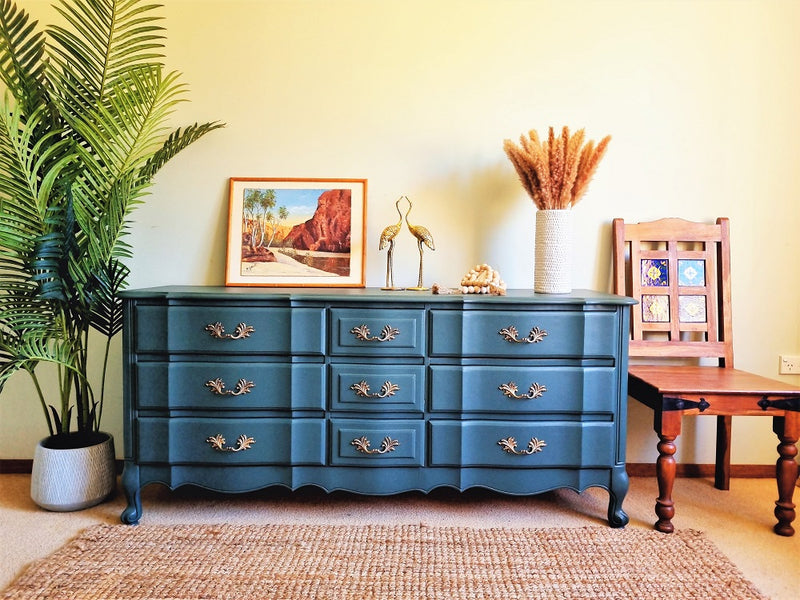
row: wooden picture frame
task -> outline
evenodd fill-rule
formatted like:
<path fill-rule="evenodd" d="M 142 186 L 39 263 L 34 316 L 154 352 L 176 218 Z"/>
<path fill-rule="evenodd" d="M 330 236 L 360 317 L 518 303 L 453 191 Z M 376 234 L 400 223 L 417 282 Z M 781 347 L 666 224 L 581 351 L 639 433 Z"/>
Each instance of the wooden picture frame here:
<path fill-rule="evenodd" d="M 226 286 L 345 287 L 364 287 L 367 179 L 230 178 L 229 219 L 226 270 Z"/>

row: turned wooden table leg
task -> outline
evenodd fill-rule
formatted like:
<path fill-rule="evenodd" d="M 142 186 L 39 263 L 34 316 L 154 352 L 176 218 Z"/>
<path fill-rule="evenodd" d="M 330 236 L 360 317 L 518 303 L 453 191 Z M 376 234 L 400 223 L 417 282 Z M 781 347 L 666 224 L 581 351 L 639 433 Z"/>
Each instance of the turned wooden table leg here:
<path fill-rule="evenodd" d="M 798 475 L 798 465 L 795 458 L 798 452 L 796 444 L 800 435 L 800 414 L 788 412 L 785 417 L 775 417 L 773 421 L 773 429 L 781 442 L 777 447 L 779 455 L 776 465 L 776 473 L 778 492 L 779 496 L 774 513 L 778 521 L 774 528 L 775 533 L 784 536 L 791 536 L 795 533 L 792 524 L 796 516 L 795 505 L 793 501 L 793 494 Z"/>
<path fill-rule="evenodd" d="M 659 495 L 656 501 L 655 510 L 658 520 L 655 524 L 655 529 L 664 533 L 671 533 L 675 530 L 671 520 L 674 516 L 675 511 L 672 496 L 673 485 L 676 477 L 676 463 L 674 456 L 676 449 L 674 441 L 680 433 L 682 413 L 677 411 L 662 412 L 656 410 L 655 419 L 655 430 L 660 440 L 657 446 L 659 452 L 656 467 Z"/>

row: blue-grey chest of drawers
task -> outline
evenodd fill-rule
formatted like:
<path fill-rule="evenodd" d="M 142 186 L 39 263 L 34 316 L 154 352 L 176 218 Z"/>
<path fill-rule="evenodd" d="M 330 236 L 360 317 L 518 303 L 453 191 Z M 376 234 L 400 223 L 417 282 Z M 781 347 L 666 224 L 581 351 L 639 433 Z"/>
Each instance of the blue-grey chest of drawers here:
<path fill-rule="evenodd" d="M 120 519 L 135 524 L 142 515 L 140 489 L 155 481 L 173 488 L 189 483 L 222 492 L 243 492 L 280 484 L 292 489 L 310 485 L 365 494 L 389 494 L 447 486 L 460 490 L 483 487 L 509 494 L 534 494 L 565 486 L 580 491 L 595 485 L 609 490 L 608 522 L 618 528 L 629 521 L 621 506 L 628 487 L 625 463 L 628 316 L 630 299 L 582 290 L 566 295 L 543 295 L 511 290 L 506 296 L 444 295 L 364 289 L 309 289 L 166 287 L 125 292 L 124 343 L 124 431 L 125 465 L 122 481 L 128 503 Z"/>

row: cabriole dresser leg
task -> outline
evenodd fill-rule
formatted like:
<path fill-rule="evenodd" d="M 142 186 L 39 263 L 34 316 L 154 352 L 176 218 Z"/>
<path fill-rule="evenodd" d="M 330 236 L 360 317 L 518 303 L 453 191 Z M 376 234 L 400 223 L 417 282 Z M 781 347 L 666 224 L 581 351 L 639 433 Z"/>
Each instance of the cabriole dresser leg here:
<path fill-rule="evenodd" d="M 627 493 L 629 486 L 629 478 L 626 470 L 624 466 L 613 467 L 611 475 L 611 484 L 609 490 L 608 523 L 611 527 L 620 528 L 628 524 L 629 518 L 622 508 L 622 502 Z"/>
<path fill-rule="evenodd" d="M 121 479 L 123 490 L 128 504 L 121 514 L 120 519 L 123 523 L 131 525 L 137 524 L 141 516 L 142 512 L 139 481 L 139 467 L 130 461 L 125 461 L 123 472 Z"/>

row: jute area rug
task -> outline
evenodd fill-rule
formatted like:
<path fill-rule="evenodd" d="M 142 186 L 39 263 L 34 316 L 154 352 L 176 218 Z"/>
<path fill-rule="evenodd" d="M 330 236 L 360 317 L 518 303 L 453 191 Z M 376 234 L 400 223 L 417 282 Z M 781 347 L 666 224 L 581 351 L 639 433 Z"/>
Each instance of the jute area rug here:
<path fill-rule="evenodd" d="M 699 532 L 684 529 L 668 536 L 654 531 L 597 527 L 551 529 L 430 527 L 422 525 L 379 526 L 245 525 L 123 526 L 95 525 L 50 556 L 32 564 L 0 597 L 7 599 L 133 600 L 248 599 L 272 598 L 281 600 L 338 599 L 402 599 L 630 599 L 745 599 L 764 598 L 724 555 Z"/>

